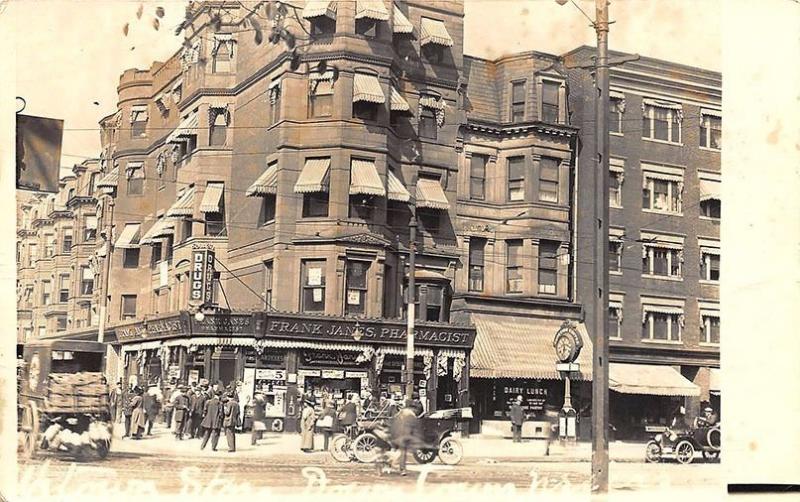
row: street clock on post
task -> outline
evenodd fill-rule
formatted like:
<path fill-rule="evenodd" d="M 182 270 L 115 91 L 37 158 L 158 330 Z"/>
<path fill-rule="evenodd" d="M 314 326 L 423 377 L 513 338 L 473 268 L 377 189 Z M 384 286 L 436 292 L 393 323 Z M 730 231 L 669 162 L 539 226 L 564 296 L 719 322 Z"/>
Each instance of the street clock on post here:
<path fill-rule="evenodd" d="M 576 361 L 583 346 L 583 341 L 574 324 L 569 321 L 564 321 L 554 337 L 553 345 L 559 362 L 568 364 Z"/>

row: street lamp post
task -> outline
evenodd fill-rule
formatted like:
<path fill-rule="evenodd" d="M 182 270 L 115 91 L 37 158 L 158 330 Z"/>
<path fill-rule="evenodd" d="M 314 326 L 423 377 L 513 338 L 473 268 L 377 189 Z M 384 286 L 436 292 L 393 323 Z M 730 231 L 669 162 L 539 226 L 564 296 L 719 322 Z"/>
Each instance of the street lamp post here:
<path fill-rule="evenodd" d="M 106 232 L 107 246 L 105 259 L 103 264 L 102 279 L 100 286 L 100 301 L 98 325 L 98 342 L 104 343 L 104 335 L 107 316 L 107 302 L 111 264 L 113 248 L 112 232 L 113 226 L 113 215 L 115 203 L 113 195 L 109 195 L 108 201 L 109 211 L 109 215 L 106 227 Z"/>
<path fill-rule="evenodd" d="M 417 226 L 415 206 L 412 206 L 412 211 L 409 225 L 410 229 L 409 244 L 409 273 L 407 296 L 407 332 L 406 355 L 406 399 L 411 399 L 413 394 L 414 364 L 414 350 L 415 312 L 415 265 L 416 243 L 416 230 Z"/>

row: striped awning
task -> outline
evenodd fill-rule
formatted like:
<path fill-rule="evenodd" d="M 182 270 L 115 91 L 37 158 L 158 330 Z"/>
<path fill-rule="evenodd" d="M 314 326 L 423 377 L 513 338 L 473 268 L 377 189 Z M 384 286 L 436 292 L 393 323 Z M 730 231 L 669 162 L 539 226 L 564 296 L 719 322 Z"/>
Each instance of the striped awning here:
<path fill-rule="evenodd" d="M 178 197 L 175 203 L 167 210 L 166 215 L 168 217 L 191 217 L 194 213 L 193 208 L 194 202 L 195 186 L 188 186 Z"/>
<path fill-rule="evenodd" d="M 659 313 L 673 315 L 683 315 L 683 308 L 675 306 L 653 305 L 646 305 L 646 304 L 641 307 L 645 313 Z"/>
<path fill-rule="evenodd" d="M 416 206 L 419 208 L 427 208 L 447 211 L 451 208 L 439 181 L 431 179 L 421 178 L 417 181 L 416 196 L 417 201 Z"/>
<path fill-rule="evenodd" d="M 306 160 L 305 164 L 295 185 L 294 190 L 297 193 L 328 192 L 330 164 L 330 158 L 311 158 Z"/>
<path fill-rule="evenodd" d="M 409 34 L 413 33 L 414 27 L 405 14 L 395 5 L 393 9 L 393 33 Z"/>
<path fill-rule="evenodd" d="M 139 247 L 140 231 L 140 224 L 126 224 L 115 244 L 115 248 L 126 249 L 134 249 Z"/>
<path fill-rule="evenodd" d="M 387 173 L 387 196 L 388 200 L 402 202 L 410 202 L 410 194 L 400 179 L 390 170 Z"/>
<path fill-rule="evenodd" d="M 380 82 L 376 76 L 366 74 L 356 73 L 354 76 L 353 103 L 361 101 L 372 103 L 381 104 L 385 102 L 385 96 L 381 87 Z"/>
<path fill-rule="evenodd" d="M 246 196 L 260 196 L 277 193 L 277 163 L 273 163 L 267 167 L 267 168 L 247 190 L 246 192 Z"/>
<path fill-rule="evenodd" d="M 351 177 L 349 191 L 349 195 L 366 195 L 385 196 L 386 192 L 374 162 L 360 159 L 353 159 L 351 162 Z"/>
<path fill-rule="evenodd" d="M 111 188 L 115 188 L 118 186 L 119 174 L 119 168 L 115 167 L 98 182 L 97 185 L 98 188 L 105 188 L 103 187 Z"/>
<path fill-rule="evenodd" d="M 306 4 L 302 12 L 302 17 L 308 19 L 321 16 L 326 16 L 332 19 L 336 19 L 336 8 L 337 2 L 332 0 L 307 0 Z"/>
<path fill-rule="evenodd" d="M 707 116 L 711 116 L 717 118 L 722 118 L 722 111 L 717 109 L 701 108 L 701 115 Z"/>
<path fill-rule="evenodd" d="M 356 10 L 355 19 L 369 18 L 379 21 L 388 21 L 389 18 L 389 14 L 384 4 L 383 0 L 356 0 Z"/>
<path fill-rule="evenodd" d="M 198 113 L 192 113 L 182 120 L 174 131 L 167 137 L 166 142 L 167 143 L 183 142 L 187 136 L 197 135 L 199 126 Z"/>
<path fill-rule="evenodd" d="M 470 378 L 534 378 L 560 380 L 561 378 L 556 368 L 557 359 L 553 344 L 554 337 L 562 325 L 563 320 L 548 318 L 540 318 L 493 314 L 471 314 L 471 320 L 478 331 L 470 360 Z M 576 328 L 583 340 L 584 345 L 576 362 L 580 364 L 579 380 L 591 380 L 592 362 L 592 343 L 584 324 L 580 323 Z"/>
<path fill-rule="evenodd" d="M 670 366 L 635 364 L 611 363 L 609 367 L 609 389 L 619 393 L 643 395 L 670 396 L 700 396 L 700 388 L 684 377 L 676 370 Z"/>
<path fill-rule="evenodd" d="M 423 46 L 432 43 L 447 47 L 452 47 L 454 43 L 447 30 L 443 21 L 423 17 L 421 19 L 420 36 L 420 45 Z"/>
<path fill-rule="evenodd" d="M 224 183 L 218 182 L 208 182 L 204 195 L 199 208 L 202 213 L 217 213 L 221 212 L 221 206 L 224 189 Z"/>
<path fill-rule="evenodd" d="M 406 100 L 400 92 L 393 86 L 391 86 L 390 91 L 390 111 L 410 111 L 410 106 Z"/>
<path fill-rule="evenodd" d="M 146 245 L 151 245 L 156 244 L 159 238 L 174 235 L 175 229 L 175 221 L 167 218 L 162 217 L 156 221 L 144 235 L 139 244 Z"/>
<path fill-rule="evenodd" d="M 700 201 L 712 200 L 721 200 L 721 183 L 716 181 L 700 179 Z"/>

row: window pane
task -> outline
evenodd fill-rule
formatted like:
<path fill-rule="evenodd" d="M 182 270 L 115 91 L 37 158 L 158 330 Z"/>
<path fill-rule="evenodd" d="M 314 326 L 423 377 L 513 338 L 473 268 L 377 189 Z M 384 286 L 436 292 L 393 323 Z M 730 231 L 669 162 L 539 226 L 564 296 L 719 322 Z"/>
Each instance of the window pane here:
<path fill-rule="evenodd" d="M 512 85 L 512 103 L 524 103 L 525 99 L 525 82 L 514 82 Z"/>
<path fill-rule="evenodd" d="M 539 200 L 547 202 L 558 202 L 558 183 L 549 181 L 541 181 L 540 184 Z"/>
<path fill-rule="evenodd" d="M 470 239 L 469 250 L 469 266 L 484 266 L 484 256 L 486 241 L 485 239 L 477 238 L 474 237 Z"/>
<path fill-rule="evenodd" d="M 700 130 L 700 147 L 709 147 L 707 139 L 709 130 L 708 127 L 708 118 L 704 118 L 701 123 Z"/>
<path fill-rule="evenodd" d="M 368 267 L 368 262 L 353 261 L 348 263 L 347 272 L 347 280 L 348 288 L 353 288 L 364 289 L 367 287 L 366 274 Z"/>
<path fill-rule="evenodd" d="M 423 108 L 419 120 L 419 136 L 423 138 L 432 139 L 437 139 L 437 126 L 434 111 L 429 108 Z"/>
<path fill-rule="evenodd" d="M 672 276 L 680 276 L 680 265 L 679 254 L 677 250 L 670 250 L 669 253 L 671 261 L 671 265 L 670 274 Z"/>
<path fill-rule="evenodd" d="M 642 124 L 642 138 L 650 138 L 652 134 L 651 127 L 651 120 L 646 111 L 643 117 Z"/>
<path fill-rule="evenodd" d="M 722 128 L 721 119 L 717 118 L 711 118 L 710 144 L 711 148 L 721 149 L 722 135 Z"/>
<path fill-rule="evenodd" d="M 620 101 L 619 99 L 611 98 L 610 100 L 609 123 L 609 132 L 621 132 L 621 120 Z"/>
<path fill-rule="evenodd" d="M 670 141 L 680 143 L 681 139 L 681 131 L 680 127 L 681 125 L 679 118 L 678 112 L 676 110 L 672 110 L 671 113 L 672 126 L 671 131 L 671 136 Z"/>
<path fill-rule="evenodd" d="M 558 97 L 560 85 L 559 83 L 549 82 L 543 82 L 542 87 L 542 104 L 548 104 L 558 106 Z"/>
<path fill-rule="evenodd" d="M 667 314 L 656 313 L 652 313 L 653 329 L 653 339 L 660 340 L 667 340 L 668 318 Z"/>
<path fill-rule="evenodd" d="M 720 257 L 717 255 L 709 255 L 709 279 L 715 281 L 720 281 Z"/>
<path fill-rule="evenodd" d="M 525 166 L 525 161 L 524 157 L 512 157 L 508 159 L 508 172 L 509 180 L 518 180 L 524 178 Z"/>
<path fill-rule="evenodd" d="M 667 251 L 660 249 L 653 249 L 652 253 L 653 257 L 653 275 L 668 275 L 668 270 Z"/>
<path fill-rule="evenodd" d="M 669 182 L 662 180 L 652 180 L 653 190 L 653 208 L 661 210 L 669 210 Z"/>
<path fill-rule="evenodd" d="M 612 241 L 609 244 L 609 269 L 612 271 L 620 271 L 620 259 L 621 243 Z"/>
<path fill-rule="evenodd" d="M 328 214 L 328 194 L 325 192 L 318 192 L 314 193 L 308 193 L 303 195 L 303 217 L 326 217 Z"/>
<path fill-rule="evenodd" d="M 654 129 L 654 138 L 665 141 L 669 139 L 669 110 L 661 108 L 654 108 L 654 119 L 653 123 Z"/>
<path fill-rule="evenodd" d="M 608 329 L 609 337 L 613 337 L 615 338 L 619 336 L 620 327 L 618 313 L 618 309 L 613 307 L 609 308 L 608 323 Z"/>
<path fill-rule="evenodd" d="M 479 178 L 472 178 L 470 182 L 470 194 L 471 198 L 481 200 L 485 199 L 485 184 L 483 179 Z"/>
<path fill-rule="evenodd" d="M 510 240 L 506 241 L 507 247 L 507 262 L 508 266 L 516 266 L 521 264 L 522 240 Z"/>
<path fill-rule="evenodd" d="M 710 331 L 706 339 L 711 343 L 720 343 L 720 319 L 716 317 L 710 317 L 707 324 Z"/>
<path fill-rule="evenodd" d="M 542 121 L 548 123 L 558 123 L 558 119 L 559 111 L 558 105 L 542 104 Z"/>

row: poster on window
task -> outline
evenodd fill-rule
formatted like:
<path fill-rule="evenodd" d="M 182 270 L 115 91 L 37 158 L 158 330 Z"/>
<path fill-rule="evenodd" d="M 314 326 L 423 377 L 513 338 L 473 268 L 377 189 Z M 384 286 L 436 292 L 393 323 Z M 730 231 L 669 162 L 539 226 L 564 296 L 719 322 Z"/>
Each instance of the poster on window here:
<path fill-rule="evenodd" d="M 323 290 L 320 288 L 314 288 L 312 291 L 313 297 L 313 301 L 316 302 L 321 302 L 323 298 L 323 293 L 322 295 Z"/>
<path fill-rule="evenodd" d="M 322 378 L 335 379 L 342 379 L 346 376 L 343 370 L 322 370 Z"/>
<path fill-rule="evenodd" d="M 347 297 L 347 304 L 350 305 L 356 305 L 354 306 L 360 305 L 361 301 L 361 296 L 359 290 L 348 290 Z"/>
<path fill-rule="evenodd" d="M 255 391 L 256 369 L 254 368 L 244 368 L 243 382 L 242 383 L 241 389 L 237 389 L 240 404 L 242 405 L 250 399 L 251 399 Z"/>
<path fill-rule="evenodd" d="M 286 378 L 286 374 L 285 370 L 279 369 L 256 369 L 255 372 L 255 377 L 257 380 L 261 380 L 284 381 Z"/>
<path fill-rule="evenodd" d="M 188 375 L 188 383 L 189 385 L 193 385 L 199 383 L 199 370 L 195 369 L 191 370 L 189 370 Z"/>
<path fill-rule="evenodd" d="M 170 365 L 168 369 L 168 379 L 169 381 L 176 380 L 180 379 L 180 366 L 178 365 Z"/>
<path fill-rule="evenodd" d="M 322 283 L 322 268 L 308 268 L 308 286 L 320 286 Z"/>

